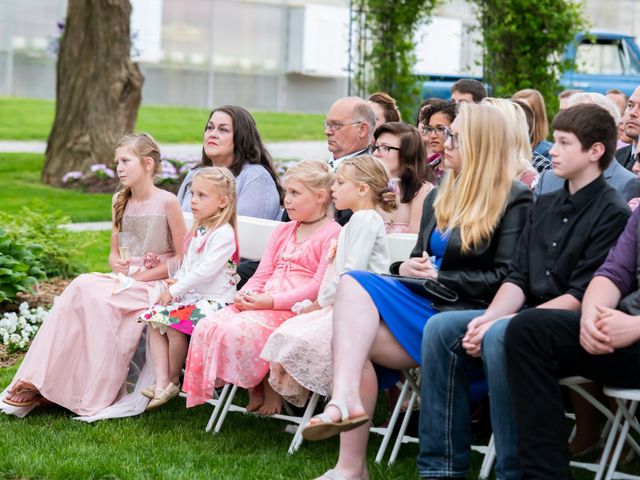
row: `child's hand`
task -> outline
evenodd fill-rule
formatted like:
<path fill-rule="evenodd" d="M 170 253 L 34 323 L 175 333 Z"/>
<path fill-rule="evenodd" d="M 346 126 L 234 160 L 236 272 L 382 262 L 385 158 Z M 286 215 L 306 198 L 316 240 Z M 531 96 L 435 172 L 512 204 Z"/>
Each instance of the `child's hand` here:
<path fill-rule="evenodd" d="M 169 291 L 169 289 L 166 289 L 161 292 L 156 301 L 156 304 L 166 306 L 170 304 L 172 302 L 173 298 Z"/>
<path fill-rule="evenodd" d="M 171 286 L 177 283 L 177 280 L 175 279 L 166 279 L 166 281 L 165 281 L 168 286 Z"/>
<path fill-rule="evenodd" d="M 309 313 L 314 311 L 319 310 L 322 308 L 318 303 L 317 300 L 309 305 L 303 308 L 299 313 L 300 314 Z"/>
<path fill-rule="evenodd" d="M 128 275 L 129 271 L 130 263 L 128 260 L 124 260 L 118 259 L 119 260 L 115 260 L 112 268 L 115 273 L 121 273 L 125 275 Z"/>
<path fill-rule="evenodd" d="M 251 292 L 246 292 L 242 299 L 242 303 L 245 310 L 260 310 L 273 309 L 273 298 L 268 294 L 258 294 Z"/>

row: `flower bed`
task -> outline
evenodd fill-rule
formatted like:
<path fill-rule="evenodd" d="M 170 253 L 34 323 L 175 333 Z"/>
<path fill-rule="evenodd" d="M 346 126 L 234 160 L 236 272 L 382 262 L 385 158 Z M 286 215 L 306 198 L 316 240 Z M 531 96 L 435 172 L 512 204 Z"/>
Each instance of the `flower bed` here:
<path fill-rule="evenodd" d="M 35 335 L 48 313 L 46 309 L 40 306 L 31 309 L 26 302 L 22 302 L 19 307 L 18 312 L 12 312 L 4 313 L 0 320 L 0 342 L 5 347 L 8 352 L 12 352 L 21 351 L 26 349 L 30 341 Z"/>

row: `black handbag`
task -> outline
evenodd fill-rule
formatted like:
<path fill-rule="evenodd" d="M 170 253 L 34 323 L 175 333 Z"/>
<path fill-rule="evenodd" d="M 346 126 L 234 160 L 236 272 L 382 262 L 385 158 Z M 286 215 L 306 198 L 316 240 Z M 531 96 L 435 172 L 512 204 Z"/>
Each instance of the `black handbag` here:
<path fill-rule="evenodd" d="M 395 279 L 415 294 L 433 301 L 433 302 L 450 304 L 458 302 L 458 294 L 453 290 L 447 287 L 438 281 L 433 279 L 427 278 L 412 277 L 388 274 L 381 274 L 383 276 Z"/>

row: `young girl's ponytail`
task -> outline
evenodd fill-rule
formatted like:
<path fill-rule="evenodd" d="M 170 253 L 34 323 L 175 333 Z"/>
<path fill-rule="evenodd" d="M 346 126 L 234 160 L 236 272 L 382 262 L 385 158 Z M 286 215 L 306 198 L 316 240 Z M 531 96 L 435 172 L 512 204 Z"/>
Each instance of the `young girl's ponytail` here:
<path fill-rule="evenodd" d="M 386 212 L 390 212 L 398 208 L 399 195 L 397 184 L 390 177 L 386 166 L 378 159 L 370 155 L 360 155 L 362 156 L 353 157 L 342 162 L 339 168 L 342 170 L 347 166 L 352 166 L 347 176 L 356 183 L 369 185 L 376 205 Z"/>

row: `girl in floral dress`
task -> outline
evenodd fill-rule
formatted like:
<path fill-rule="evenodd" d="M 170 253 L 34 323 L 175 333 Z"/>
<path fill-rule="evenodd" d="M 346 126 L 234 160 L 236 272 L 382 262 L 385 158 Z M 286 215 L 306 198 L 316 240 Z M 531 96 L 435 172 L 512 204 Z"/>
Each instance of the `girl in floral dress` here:
<path fill-rule="evenodd" d="M 167 277 L 166 259 L 176 254 L 181 256 L 185 230 L 184 219 L 176 196 L 154 186 L 154 177 L 160 170 L 160 153 L 157 143 L 147 133 L 124 136 L 117 144 L 115 155 L 116 171 L 123 187 L 112 197 L 113 225 L 109 261 L 113 274 L 84 274 L 75 279 L 57 299 L 29 349 L 9 388 L 1 394 L 0 410 L 22 417 L 33 407 L 48 401 L 77 413 L 83 420 L 132 415 L 144 410 L 148 401 L 139 392 L 141 384 L 131 396 L 125 387 L 132 359 L 141 340 L 144 325 L 135 321 L 139 315 L 153 304 L 164 284 L 161 280 Z M 130 245 L 121 244 L 123 231 L 131 236 Z M 151 369 L 142 367 L 141 378 Z M 128 256 L 123 255 L 128 246 Z"/>
<path fill-rule="evenodd" d="M 381 160 L 367 155 L 345 160 L 338 169 L 336 181 L 332 189 L 336 209 L 351 209 L 354 213 L 341 232 L 336 247 L 329 254 L 331 263 L 327 271 L 317 300 L 302 310 L 301 314 L 279 327 L 268 340 L 261 354 L 262 358 L 270 362 L 269 382 L 272 388 L 289 402 L 298 406 L 304 406 L 310 390 L 326 397 L 332 384 L 333 372 L 331 344 L 333 303 L 339 279 L 344 272 L 354 270 L 366 270 L 376 273 L 384 273 L 388 271 L 390 259 L 384 221 L 376 210 L 392 211 L 397 208 L 398 198 L 390 184 L 388 172 Z"/>
<path fill-rule="evenodd" d="M 335 177 L 326 163 L 318 161 L 303 161 L 287 171 L 284 178 L 285 190 L 285 207 L 292 221 L 278 226 L 269 239 L 256 273 L 236 295 L 233 304 L 199 321 L 194 329 L 187 358 L 183 389 L 187 394 L 187 408 L 200 404 L 213 397 L 214 388 L 227 383 L 250 389 L 250 401 L 247 410 L 269 415 L 278 397 L 263 380 L 269 369 L 268 363 L 259 356 L 271 332 L 295 314 L 290 310 L 294 304 L 308 298 L 315 299 L 328 264 L 327 254 L 331 240 L 337 238 L 341 227 L 332 219 L 330 189 Z"/>
<path fill-rule="evenodd" d="M 220 167 L 205 167 L 195 174 L 191 189 L 191 208 L 195 221 L 193 228 L 187 239 L 188 248 L 182 267 L 177 272 L 175 280 L 169 280 L 170 286 L 161 293 L 154 306 L 140 316 L 140 320 L 147 322 L 153 327 L 149 332 L 151 354 L 157 382 L 141 392 L 151 400 L 146 410 L 157 409 L 179 394 L 179 376 L 184 365 L 189 343 L 188 338 L 199 320 L 231 303 L 236 292 L 238 252 L 236 237 L 236 209 L 235 178 L 228 169 Z"/>

